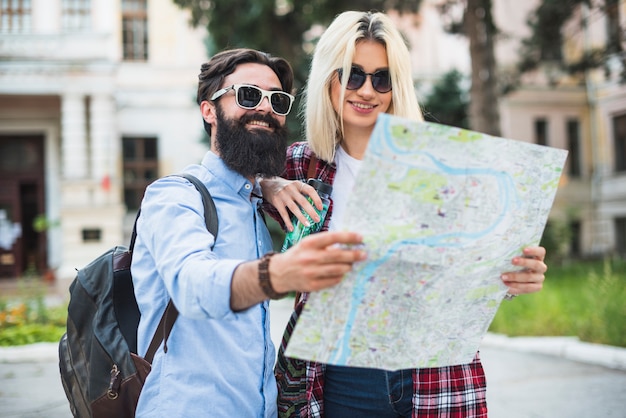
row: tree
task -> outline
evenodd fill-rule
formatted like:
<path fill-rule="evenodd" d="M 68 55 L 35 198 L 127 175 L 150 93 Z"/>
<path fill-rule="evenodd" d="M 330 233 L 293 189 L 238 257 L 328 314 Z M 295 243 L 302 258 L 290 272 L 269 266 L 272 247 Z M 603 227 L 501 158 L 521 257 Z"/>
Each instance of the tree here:
<path fill-rule="evenodd" d="M 500 135 L 500 124 L 498 102 L 500 94 L 497 73 L 494 45 L 495 39 L 499 32 L 493 20 L 491 0 L 447 0 L 440 4 L 441 14 L 450 20 L 447 26 L 448 31 L 467 36 L 470 44 L 471 74 L 470 103 L 469 107 L 470 125 L 473 130 L 493 135 Z M 454 13 L 459 7 L 463 7 L 464 12 L 460 21 L 454 18 Z"/>
<path fill-rule="evenodd" d="M 191 24 L 196 27 L 205 26 L 209 35 L 207 46 L 209 56 L 225 48 L 246 47 L 261 50 L 286 59 L 291 63 L 295 74 L 294 87 L 299 90 L 305 83 L 308 73 L 312 46 L 317 39 L 308 36 L 310 30 L 317 25 L 327 26 L 337 14 L 347 10 L 396 10 L 400 12 L 418 13 L 421 0 L 172 0 L 177 6 L 191 11 Z M 301 125 L 297 119 L 297 111 L 292 111 L 288 117 L 287 123 L 291 131 L 295 133 L 300 131 Z M 293 109 L 300 109 L 300 95 L 297 94 Z"/>
<path fill-rule="evenodd" d="M 533 70 L 542 62 L 547 62 L 561 64 L 563 59 L 562 50 L 563 41 L 562 30 L 563 26 L 572 16 L 575 9 L 582 3 L 588 3 L 588 0 L 572 0 L 565 2 L 562 0 L 543 0 L 529 16 L 527 20 L 527 24 L 531 30 L 531 35 L 522 41 L 521 60 L 519 66 L 521 72 Z"/>
<path fill-rule="evenodd" d="M 467 6 L 464 17 L 464 28 L 470 42 L 471 70 L 472 83 L 470 93 L 471 99 L 469 111 L 472 129 L 489 134 L 500 136 L 500 122 L 498 104 L 499 93 L 497 89 L 498 85 L 494 47 L 494 40 L 497 30 L 492 17 L 492 0 L 467 0 Z"/>
<path fill-rule="evenodd" d="M 440 80 L 435 83 L 431 92 L 422 103 L 425 120 L 457 127 L 467 129 L 469 128 L 468 113 L 469 102 L 467 96 L 467 91 L 462 88 L 463 75 L 457 70 L 453 70 L 446 73 Z"/>
<path fill-rule="evenodd" d="M 589 0 L 543 0 L 533 12 L 527 22 L 531 30 L 531 35 L 523 40 L 522 55 L 518 68 L 520 74 L 534 70 L 541 64 L 548 64 L 572 74 L 582 74 L 591 69 L 603 66 L 608 77 L 611 70 L 609 63 L 612 59 L 618 60 L 621 64 L 620 82 L 626 82 L 626 58 L 623 47 L 624 33 L 619 14 L 620 0 L 593 1 Z M 564 27 L 581 7 L 586 7 L 588 11 L 587 16 L 580 12 L 580 30 L 585 30 L 589 18 L 597 19 L 599 15 L 605 15 L 607 22 L 607 42 L 603 48 L 586 49 L 581 58 L 574 62 L 566 62 L 565 58 L 562 53 L 564 38 L 562 31 Z"/>
<path fill-rule="evenodd" d="M 308 73 L 309 51 L 305 47 L 314 39 L 305 39 L 305 34 L 315 25 L 327 26 L 336 15 L 346 10 L 388 10 L 393 9 L 403 12 L 418 12 L 421 0 L 173 0 L 176 5 L 191 11 L 191 23 L 195 26 L 205 26 L 210 36 L 209 55 L 228 47 L 248 47 L 262 50 L 287 59 L 295 69 L 296 87 L 303 86 Z"/>

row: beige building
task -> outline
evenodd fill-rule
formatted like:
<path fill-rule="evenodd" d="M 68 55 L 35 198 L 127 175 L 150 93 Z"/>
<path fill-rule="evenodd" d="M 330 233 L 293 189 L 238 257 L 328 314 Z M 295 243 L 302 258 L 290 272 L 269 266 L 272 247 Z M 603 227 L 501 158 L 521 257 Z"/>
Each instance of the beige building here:
<path fill-rule="evenodd" d="M 58 278 L 68 279 L 87 262 L 114 245 L 124 243 L 136 208 L 147 184 L 158 176 L 178 171 L 190 163 L 199 161 L 206 150 L 202 142 L 202 123 L 194 99 L 200 65 L 206 59 L 204 32 L 189 28 L 188 15 L 168 0 L 12 0 L 0 2 L 0 243 L 0 277 L 15 277 L 35 270 L 42 273 L 52 268 Z M 32 229 L 33 222 L 46 227 L 41 233 Z"/>
<path fill-rule="evenodd" d="M 626 255 L 626 80 L 619 80 L 624 67 L 619 54 L 606 55 L 603 67 L 575 74 L 567 74 L 548 62 L 542 63 L 538 70 L 524 76 L 520 87 L 500 100 L 502 136 L 565 149 L 569 151 L 566 167 L 550 218 L 552 222 L 568 226 L 572 237 L 564 246 L 574 256 Z M 624 25 L 626 9 L 624 2 L 618 2 L 615 20 L 608 19 L 606 13 L 598 9 L 590 10 L 583 4 L 561 31 L 565 42 L 560 50 L 567 64 L 578 62 L 585 52 L 605 49 L 609 40 L 609 30 L 612 24 Z M 507 22 L 506 30 L 526 36 L 528 29 L 505 17 L 509 14 L 525 16 L 538 2 L 516 2 L 512 0 L 500 0 L 498 4 L 496 19 L 500 22 Z M 514 62 L 506 54 L 519 40 L 520 36 L 511 36 L 499 51 L 498 63 L 505 69 Z"/>

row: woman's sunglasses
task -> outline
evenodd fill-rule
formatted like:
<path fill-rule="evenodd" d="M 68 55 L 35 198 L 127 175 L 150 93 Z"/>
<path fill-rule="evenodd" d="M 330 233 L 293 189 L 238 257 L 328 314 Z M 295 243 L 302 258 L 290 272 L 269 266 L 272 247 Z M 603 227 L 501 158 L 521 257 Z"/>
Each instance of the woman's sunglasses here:
<path fill-rule="evenodd" d="M 392 90 L 392 84 L 389 70 L 380 70 L 373 73 L 367 73 L 358 67 L 352 66 L 350 72 L 347 83 L 346 89 L 351 90 L 356 90 L 362 87 L 366 80 L 367 76 L 370 76 L 372 85 L 375 90 L 380 93 L 386 93 Z M 338 74 L 340 83 L 342 81 L 343 69 L 340 68 L 336 70 Z"/>
<path fill-rule="evenodd" d="M 264 98 L 267 97 L 274 113 L 282 116 L 287 115 L 290 111 L 295 97 L 283 91 L 268 91 L 252 85 L 236 84 L 217 91 L 211 96 L 210 100 L 214 101 L 229 91 L 234 89 L 237 106 L 249 110 L 256 109 L 261 103 Z"/>

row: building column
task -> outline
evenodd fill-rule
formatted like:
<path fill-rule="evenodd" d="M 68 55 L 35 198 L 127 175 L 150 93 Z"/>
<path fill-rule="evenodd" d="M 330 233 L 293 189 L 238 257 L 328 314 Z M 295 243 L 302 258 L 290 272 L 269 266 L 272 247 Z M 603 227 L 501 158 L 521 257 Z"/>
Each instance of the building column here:
<path fill-rule="evenodd" d="M 114 103 L 112 97 L 106 94 L 97 94 L 92 96 L 90 110 L 91 144 L 91 171 L 92 179 L 100 184 L 102 190 L 106 192 L 110 190 L 114 169 L 113 164 L 116 148 L 114 145 L 115 136 Z"/>
<path fill-rule="evenodd" d="M 85 108 L 85 97 L 79 94 L 67 94 L 62 97 L 61 119 L 62 155 L 62 166 L 64 179 L 72 180 L 75 179 L 85 179 L 88 173 L 87 146 Z"/>

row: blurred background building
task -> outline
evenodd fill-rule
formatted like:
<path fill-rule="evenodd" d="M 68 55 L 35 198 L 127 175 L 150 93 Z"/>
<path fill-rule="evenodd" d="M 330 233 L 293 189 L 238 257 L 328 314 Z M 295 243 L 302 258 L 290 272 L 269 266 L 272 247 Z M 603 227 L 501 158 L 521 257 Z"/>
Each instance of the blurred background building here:
<path fill-rule="evenodd" d="M 52 268 L 60 278 L 73 277 L 75 270 L 113 245 L 124 242 L 146 185 L 161 175 L 179 170 L 189 163 L 198 161 L 207 149 L 200 142 L 201 119 L 194 101 L 200 64 L 206 60 L 205 31 L 191 29 L 188 23 L 189 15 L 167 0 L 2 0 L 0 12 L 0 208 L 10 222 L 20 224 L 21 234 L 10 248 L 0 248 L 0 277 L 17 277 L 32 269 L 42 274 Z"/>
<path fill-rule="evenodd" d="M 557 34 L 559 38 L 545 44 L 538 67 L 524 74 L 514 90 L 500 98 L 501 136 L 569 150 L 569 154 L 549 223 L 566 230 L 560 250 L 574 257 L 614 255 L 624 257 L 626 252 L 626 73 L 623 32 L 626 21 L 626 2 L 606 0 L 592 10 L 581 1 Z M 526 16 L 540 1 L 519 2 L 502 0 L 494 2 L 496 19 L 507 33 L 515 33 L 524 36 L 530 31 L 524 20 L 511 19 L 512 16 Z M 518 50 L 514 37 L 499 43 L 498 67 L 504 73 L 514 65 L 512 59 Z"/>
<path fill-rule="evenodd" d="M 57 279 L 68 281 L 77 269 L 112 246 L 126 241 L 146 185 L 158 177 L 178 171 L 200 159 L 208 147 L 202 143 L 202 123 L 194 98 L 200 64 L 207 59 L 206 30 L 189 26 L 189 13 L 168 0 L 0 0 L 0 277 L 18 277 L 32 270 L 40 275 L 53 270 Z M 623 54 L 619 48 L 603 65 L 572 76 L 547 59 L 527 73 L 499 101 L 501 136 L 570 150 L 570 155 L 550 220 L 569 231 L 561 245 L 570 255 L 591 256 L 626 253 L 626 97 Z M 410 42 L 418 92 L 423 95 L 442 74 L 454 68 L 467 76 L 471 69 L 468 38 L 448 33 L 439 8 L 441 1 L 423 0 L 419 14 L 391 14 Z M 623 2 L 616 2 L 615 15 L 595 13 L 582 4 L 572 18 L 558 51 L 571 61 L 608 44 L 615 29 L 623 26 L 626 11 Z M 496 45 L 498 71 L 505 75 L 517 65 L 521 40 L 530 33 L 525 19 L 540 1 L 492 0 L 494 20 L 506 31 Z"/>

